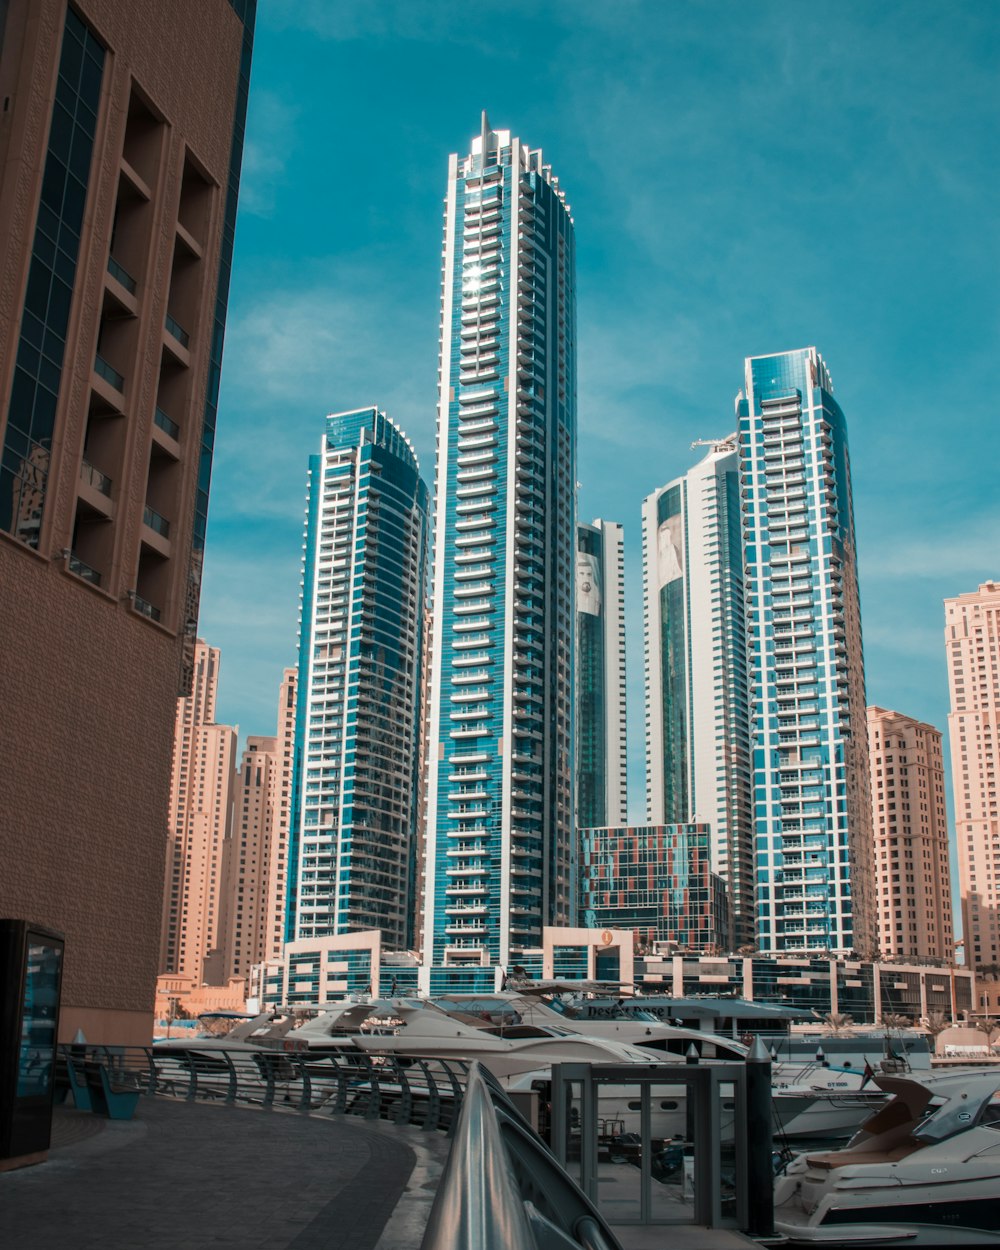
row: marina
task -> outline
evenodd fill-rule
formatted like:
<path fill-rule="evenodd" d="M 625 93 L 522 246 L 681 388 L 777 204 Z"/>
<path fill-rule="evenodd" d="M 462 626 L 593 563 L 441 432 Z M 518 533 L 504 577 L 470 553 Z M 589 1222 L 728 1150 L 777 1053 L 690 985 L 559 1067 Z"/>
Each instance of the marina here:
<path fill-rule="evenodd" d="M 796 1244 L 837 1244 L 840 1236 L 865 1244 L 892 1244 L 902 1224 L 927 1223 L 959 1245 L 964 1221 L 989 1240 L 994 1232 L 976 1203 L 930 1201 L 914 1213 L 898 1202 L 882 1205 L 856 1198 L 878 1192 L 870 1172 L 856 1182 L 857 1156 L 872 1153 L 858 1143 L 880 1140 L 882 1116 L 921 1161 L 916 1176 L 937 1165 L 925 1142 L 909 1139 L 916 1126 L 969 1081 L 983 1094 L 973 1119 L 985 1160 L 976 1176 L 987 1189 L 997 1179 L 990 1170 L 1000 1158 L 1000 1073 L 967 1065 L 957 1072 L 934 1070 L 928 1039 L 922 1033 L 859 1026 L 848 1036 L 773 1030 L 757 1048 L 767 1061 L 766 1125 L 749 1115 L 745 1079 L 749 1049 L 745 1041 L 708 1030 L 709 1012 L 691 1028 L 646 1010 L 642 999 L 604 1001 L 560 986 L 535 985 L 476 995 L 446 994 L 435 1000 L 356 998 L 302 1020 L 291 1012 L 242 1021 L 228 1038 L 159 1044 L 156 1055 L 204 1046 L 203 1057 L 232 1045 L 269 1054 L 276 1099 L 293 1097 L 300 1072 L 318 1089 L 327 1078 L 319 1064 L 371 1064 L 384 1098 L 399 1097 L 399 1077 L 412 1065 L 438 1064 L 464 1085 L 470 1061 L 478 1060 L 609 1223 L 632 1232 L 666 1226 L 744 1232 L 748 1224 L 746 1169 L 750 1140 L 773 1161 L 777 1235 Z M 835 1198 L 826 1204 L 804 1196 L 818 1168 Z M 902 1125 L 900 1105 L 915 1105 L 913 1090 L 928 1090 L 909 1129 Z M 851 1203 L 865 1215 L 860 1221 L 845 1214 Z M 909 1230 L 905 1241 L 923 1235 Z M 885 1185 L 899 1189 L 896 1176 Z M 859 1223 L 847 1233 L 839 1226 Z"/>

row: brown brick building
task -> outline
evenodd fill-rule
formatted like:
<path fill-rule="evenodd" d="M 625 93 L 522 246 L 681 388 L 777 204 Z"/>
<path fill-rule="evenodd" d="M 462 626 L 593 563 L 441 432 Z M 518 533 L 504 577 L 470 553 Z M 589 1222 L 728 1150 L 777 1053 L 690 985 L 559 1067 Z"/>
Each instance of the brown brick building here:
<path fill-rule="evenodd" d="M 91 1041 L 139 1042 L 149 1038 L 157 966 L 175 699 L 186 690 L 195 633 L 254 21 L 255 0 L 8 0 L 0 5 L 0 721 L 5 760 L 0 817 L 0 915 L 32 919 L 64 931 L 67 941 L 61 1035 L 83 1028 Z"/>
<path fill-rule="evenodd" d="M 871 705 L 867 712 L 873 821 L 879 949 L 885 960 L 931 959 L 950 964 L 954 958 L 954 945 L 948 829 L 945 802 L 942 735 L 935 727 L 894 711 Z"/>

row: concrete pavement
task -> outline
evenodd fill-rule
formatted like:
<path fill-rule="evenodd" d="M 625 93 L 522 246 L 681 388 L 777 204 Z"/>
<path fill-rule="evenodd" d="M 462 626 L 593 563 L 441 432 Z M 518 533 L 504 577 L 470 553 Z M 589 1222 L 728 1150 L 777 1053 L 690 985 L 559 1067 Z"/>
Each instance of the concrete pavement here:
<path fill-rule="evenodd" d="M 0 1174 L 0 1243 L 8 1250 L 98 1249 L 191 1250 L 219 1246 L 354 1250 L 375 1250 L 395 1210 L 398 1225 L 381 1250 L 418 1245 L 432 1192 L 422 1202 L 420 1186 L 407 1202 L 399 1202 L 409 1181 L 435 1172 L 436 1156 L 442 1161 L 449 1145 L 443 1136 L 351 1118 L 333 1118 L 142 1098 L 132 1122 L 102 1120 L 88 1112 L 56 1108 L 54 1147 L 46 1164 Z"/>
<path fill-rule="evenodd" d="M 265 1110 L 143 1097 L 132 1121 L 117 1122 L 61 1105 L 54 1110 L 53 1147 L 46 1164 L 0 1174 L 0 1245 L 6 1250 L 202 1250 L 208 1247 L 267 1247 L 278 1250 L 418 1250 L 450 1144 L 445 1134 L 357 1118 Z M 687 1227 L 618 1226 L 614 1230 L 625 1250 L 743 1250 L 754 1243 L 734 1232 Z"/>

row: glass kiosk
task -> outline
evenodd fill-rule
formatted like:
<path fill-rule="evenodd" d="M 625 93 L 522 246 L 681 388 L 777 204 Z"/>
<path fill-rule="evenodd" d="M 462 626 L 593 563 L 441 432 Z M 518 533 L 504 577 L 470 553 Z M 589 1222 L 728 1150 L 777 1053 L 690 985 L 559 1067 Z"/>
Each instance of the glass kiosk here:
<path fill-rule="evenodd" d="M 0 919 L 0 1172 L 44 1161 L 49 1148 L 56 1067 L 56 1053 L 64 946 L 62 934 L 22 920 Z"/>

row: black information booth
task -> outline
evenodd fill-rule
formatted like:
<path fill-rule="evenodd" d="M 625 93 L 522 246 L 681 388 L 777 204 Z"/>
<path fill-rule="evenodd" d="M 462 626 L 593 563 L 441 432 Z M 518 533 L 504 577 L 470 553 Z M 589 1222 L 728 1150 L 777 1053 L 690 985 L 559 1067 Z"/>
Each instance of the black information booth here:
<path fill-rule="evenodd" d="M 44 1160 L 50 1144 L 64 943 L 62 934 L 22 920 L 0 919 L 0 1171 Z"/>

